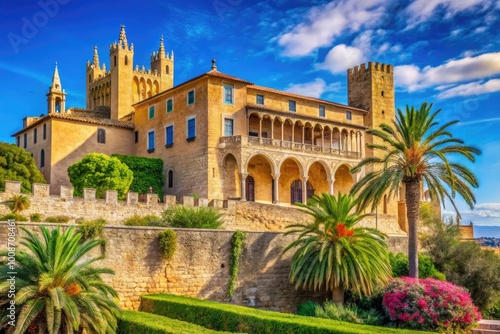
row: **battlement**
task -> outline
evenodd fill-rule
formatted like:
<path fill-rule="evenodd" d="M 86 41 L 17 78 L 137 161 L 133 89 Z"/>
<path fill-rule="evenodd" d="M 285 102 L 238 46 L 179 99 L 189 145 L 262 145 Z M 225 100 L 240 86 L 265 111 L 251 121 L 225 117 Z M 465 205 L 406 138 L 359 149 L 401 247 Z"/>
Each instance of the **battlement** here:
<path fill-rule="evenodd" d="M 134 68 L 133 72 L 134 74 L 143 75 L 147 75 L 155 77 L 160 77 L 161 75 L 156 71 L 157 70 L 153 71 L 150 69 L 146 69 L 144 65 L 140 69 L 138 65 L 137 64 Z"/>
<path fill-rule="evenodd" d="M 359 66 L 355 66 L 355 67 L 347 70 L 347 72 L 348 76 L 357 75 L 358 75 L 375 71 L 380 72 L 391 74 L 393 74 L 393 66 L 389 64 L 386 64 L 378 62 L 374 63 L 375 62 L 368 62 L 368 66 L 364 63 Z"/>
<path fill-rule="evenodd" d="M 110 46 L 110 53 L 117 51 L 118 49 L 133 52 L 134 50 L 134 45 L 135 44 L 131 43 L 130 48 L 126 42 L 122 41 L 116 42 L 115 40 Z"/>
<path fill-rule="evenodd" d="M 165 59 L 173 61 L 174 59 L 174 53 L 172 49 L 170 56 L 168 52 L 166 52 L 162 54 L 161 52 L 157 52 L 153 51 L 151 55 L 151 62 L 153 62 L 161 59 Z"/>

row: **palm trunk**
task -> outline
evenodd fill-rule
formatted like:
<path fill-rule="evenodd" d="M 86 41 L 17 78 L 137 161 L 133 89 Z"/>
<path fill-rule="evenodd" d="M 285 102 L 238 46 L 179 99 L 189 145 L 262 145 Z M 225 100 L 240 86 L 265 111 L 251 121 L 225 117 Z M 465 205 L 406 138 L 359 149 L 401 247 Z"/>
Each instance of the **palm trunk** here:
<path fill-rule="evenodd" d="M 418 278 L 418 226 L 419 216 L 420 194 L 420 181 L 417 179 L 411 179 L 405 182 L 405 196 L 407 213 L 408 229 L 408 247 L 409 269 L 409 276 L 411 277 Z"/>
<path fill-rule="evenodd" d="M 343 304 L 344 302 L 344 289 L 341 287 L 336 287 L 338 288 L 334 288 L 332 292 L 332 301 L 335 303 L 339 304 Z"/>

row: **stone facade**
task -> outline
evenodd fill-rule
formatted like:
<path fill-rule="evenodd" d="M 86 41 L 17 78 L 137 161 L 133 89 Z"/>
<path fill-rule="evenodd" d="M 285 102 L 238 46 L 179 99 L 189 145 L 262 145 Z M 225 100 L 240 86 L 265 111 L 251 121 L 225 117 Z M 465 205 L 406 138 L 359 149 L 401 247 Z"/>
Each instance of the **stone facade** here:
<path fill-rule="evenodd" d="M 297 303 L 322 298 L 323 293 L 301 292 L 295 290 L 288 278 L 292 252 L 283 254 L 283 250 L 294 238 L 293 234 L 286 236 L 281 233 L 265 232 L 248 232 L 240 260 L 239 271 L 233 298 L 227 298 L 230 269 L 229 265 L 231 246 L 230 239 L 235 231 L 219 231 L 184 229 L 175 229 L 178 240 L 177 248 L 173 260 L 167 262 L 162 258 L 159 248 L 159 234 L 163 228 L 115 227 L 105 227 L 103 237 L 107 240 L 105 248 L 96 249 L 94 255 L 101 255 L 104 250 L 105 258 L 98 265 L 112 269 L 117 273 L 113 276 L 104 275 L 103 279 L 118 292 L 120 305 L 126 309 L 138 309 L 141 294 L 163 292 L 191 296 L 206 299 L 286 312 L 295 312 Z M 395 252 L 406 252 L 407 244 L 406 237 L 390 237 L 389 246 Z M 23 237 L 23 231 L 18 228 L 23 227 L 36 232 L 40 224 L 18 223 L 17 240 Z M 6 223 L 0 223 L 0 236 L 4 241 L 8 232 Z"/>

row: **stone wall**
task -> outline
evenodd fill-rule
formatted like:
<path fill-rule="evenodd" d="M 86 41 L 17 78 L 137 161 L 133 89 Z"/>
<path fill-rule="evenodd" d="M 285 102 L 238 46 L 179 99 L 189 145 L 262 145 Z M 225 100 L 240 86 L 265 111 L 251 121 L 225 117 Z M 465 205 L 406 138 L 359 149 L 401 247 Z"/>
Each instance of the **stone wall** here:
<path fill-rule="evenodd" d="M 61 186 L 60 196 L 49 195 L 49 185 L 43 184 L 34 184 L 32 194 L 26 194 L 31 200 L 31 207 L 21 213 L 28 217 L 34 213 L 40 214 L 43 219 L 50 216 L 64 215 L 70 217 L 70 224 L 80 218 L 89 219 L 105 219 L 108 225 L 123 225 L 124 220 L 134 215 L 145 215 L 152 214 L 160 216 L 163 211 L 176 204 L 188 206 L 211 206 L 219 208 L 223 214 L 224 223 L 222 229 L 241 229 L 251 231 L 284 231 L 287 225 L 307 221 L 310 217 L 300 211 L 295 206 L 267 204 L 238 200 L 196 199 L 191 196 L 183 196 L 178 198 L 172 195 L 166 195 L 160 203 L 156 194 L 146 194 L 144 201 L 139 201 L 139 194 L 131 192 L 127 193 L 127 201 L 118 201 L 116 191 L 106 191 L 106 199 L 95 199 L 95 189 L 84 189 L 84 197 L 73 197 L 73 188 Z M 361 221 L 361 226 L 376 227 L 385 233 L 398 234 L 403 234 L 393 223 L 395 216 L 379 214 L 377 220 L 375 216 L 370 216 Z M 0 192 L 0 217 L 10 213 L 6 202 L 14 193 L 20 193 L 20 182 L 6 181 L 5 186 L 5 192 Z"/>
<path fill-rule="evenodd" d="M 226 297 L 230 274 L 229 261 L 233 231 L 215 230 L 176 229 L 178 240 L 177 250 L 172 261 L 168 264 L 162 257 L 159 250 L 159 233 L 164 229 L 152 227 L 146 228 L 139 227 L 107 226 L 102 234 L 107 241 L 104 249 L 96 249 L 94 255 L 99 255 L 104 251 L 105 257 L 98 265 L 112 269 L 117 273 L 113 276 L 105 275 L 105 281 L 118 291 L 121 306 L 126 309 L 138 309 L 141 294 L 162 292 L 192 296 L 212 300 L 288 312 L 295 312 L 297 303 L 312 299 L 317 300 L 322 298 L 323 293 L 297 292 L 288 279 L 292 252 L 282 254 L 284 248 L 294 239 L 293 235 L 286 236 L 282 233 L 270 232 L 248 232 L 240 262 L 239 272 L 234 294 L 232 298 Z M 390 238 L 389 244 L 390 250 L 406 252 L 407 238 L 399 236 Z M 29 223 L 18 223 L 17 244 L 24 234 L 20 227 L 37 232 L 39 224 Z M 0 223 L 0 240 L 6 240 L 8 231 L 6 223 Z M 53 223 L 46 226 L 58 226 Z"/>

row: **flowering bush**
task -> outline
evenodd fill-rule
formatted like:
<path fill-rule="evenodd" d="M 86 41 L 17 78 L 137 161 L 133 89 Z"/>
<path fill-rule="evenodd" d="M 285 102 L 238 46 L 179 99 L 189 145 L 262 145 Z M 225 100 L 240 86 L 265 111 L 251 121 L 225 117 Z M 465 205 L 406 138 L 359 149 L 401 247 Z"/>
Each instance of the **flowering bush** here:
<path fill-rule="evenodd" d="M 407 277 L 404 277 L 392 280 L 386 288 L 383 299 L 383 305 L 392 323 L 398 327 L 422 330 L 428 330 L 437 331 L 445 333 L 465 333 L 469 331 L 473 328 L 475 323 L 481 319 L 481 315 L 473 304 L 470 296 L 467 290 L 454 284 L 437 280 L 430 278 L 420 280 Z"/>

